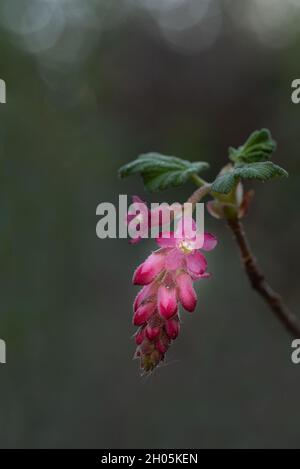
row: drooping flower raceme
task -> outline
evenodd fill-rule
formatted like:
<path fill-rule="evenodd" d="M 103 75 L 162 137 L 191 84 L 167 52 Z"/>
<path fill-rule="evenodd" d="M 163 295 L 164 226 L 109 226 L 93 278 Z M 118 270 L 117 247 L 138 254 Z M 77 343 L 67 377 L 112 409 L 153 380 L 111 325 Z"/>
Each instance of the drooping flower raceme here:
<path fill-rule="evenodd" d="M 139 328 L 135 336 L 137 347 L 135 356 L 140 359 L 141 368 L 145 372 L 151 372 L 163 359 L 171 343 L 178 336 L 180 329 L 180 321 L 178 307 L 180 303 L 186 311 L 192 312 L 196 309 L 197 296 L 192 282 L 211 276 L 207 271 L 207 261 L 200 248 L 206 251 L 213 250 L 217 243 L 215 236 L 209 233 L 204 233 L 204 236 L 199 236 L 195 230 L 195 222 L 191 219 L 183 218 L 176 231 L 162 234 L 156 239 L 159 249 L 152 253 L 136 270 L 133 277 L 133 284 L 144 286 L 136 297 L 134 304 L 134 311 L 133 324 Z"/>

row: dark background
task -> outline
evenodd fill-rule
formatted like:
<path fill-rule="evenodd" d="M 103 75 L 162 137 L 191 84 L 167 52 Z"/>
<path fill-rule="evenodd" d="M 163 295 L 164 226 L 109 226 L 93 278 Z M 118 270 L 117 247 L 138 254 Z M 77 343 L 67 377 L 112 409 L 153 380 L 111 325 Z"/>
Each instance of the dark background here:
<path fill-rule="evenodd" d="M 0 77 L 7 83 L 7 104 L 0 106 L 0 247 L 1 283 L 0 336 L 7 344 L 7 365 L 0 365 L 0 447 L 50 448 L 207 448 L 300 447 L 299 428 L 300 365 L 291 364 L 291 339 L 259 297 L 251 291 L 242 269 L 231 235 L 224 223 L 206 216 L 206 228 L 218 235 L 219 247 L 207 255 L 212 278 L 199 284 L 199 306 L 193 316 L 183 313 L 182 333 L 168 354 L 167 363 L 148 378 L 140 378 L 138 363 L 133 361 L 132 301 L 138 289 L 130 283 L 133 270 L 155 246 L 151 239 L 134 247 L 125 240 L 101 240 L 96 237 L 96 206 L 103 201 L 117 203 L 119 194 L 136 194 L 154 201 L 184 201 L 193 189 L 192 185 L 148 197 L 137 177 L 122 181 L 117 179 L 117 168 L 140 153 L 153 150 L 194 160 L 207 160 L 212 167 L 205 176 L 212 180 L 226 160 L 228 146 L 241 144 L 252 130 L 268 126 L 279 144 L 274 160 L 289 171 L 290 179 L 252 185 L 256 192 L 251 211 L 245 222 L 251 244 L 272 285 L 281 292 L 290 308 L 299 315 L 299 135 L 300 107 L 291 103 L 291 81 L 299 76 L 300 0 L 227 1 L 207 0 L 72 0 L 2 0 L 0 6 Z"/>

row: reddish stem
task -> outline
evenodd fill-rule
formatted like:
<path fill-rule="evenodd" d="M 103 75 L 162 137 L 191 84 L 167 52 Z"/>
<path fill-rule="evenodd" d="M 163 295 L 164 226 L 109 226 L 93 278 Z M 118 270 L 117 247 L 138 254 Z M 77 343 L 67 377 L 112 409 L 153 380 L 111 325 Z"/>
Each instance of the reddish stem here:
<path fill-rule="evenodd" d="M 286 329 L 295 337 L 300 338 L 300 324 L 296 316 L 287 308 L 279 294 L 276 293 L 271 287 L 266 280 L 257 263 L 257 262 L 252 253 L 241 221 L 236 218 L 227 221 L 237 243 L 241 255 L 241 259 L 250 282 L 252 286 L 262 297 L 269 306 Z"/>

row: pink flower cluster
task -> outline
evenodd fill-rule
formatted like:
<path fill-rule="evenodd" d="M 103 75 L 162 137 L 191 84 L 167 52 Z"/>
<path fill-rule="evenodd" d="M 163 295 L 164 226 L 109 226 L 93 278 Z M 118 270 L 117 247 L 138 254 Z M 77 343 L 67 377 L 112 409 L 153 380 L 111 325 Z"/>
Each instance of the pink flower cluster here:
<path fill-rule="evenodd" d="M 134 306 L 133 324 L 139 328 L 135 336 L 137 347 L 135 357 L 139 358 L 142 370 L 146 372 L 152 371 L 163 359 L 171 343 L 178 336 L 180 329 L 180 320 L 178 310 L 179 302 L 188 312 L 194 312 L 197 302 L 197 296 L 193 286 L 193 282 L 208 277 L 206 259 L 199 249 L 201 243 L 201 249 L 208 251 L 213 250 L 217 243 L 215 236 L 209 233 L 204 233 L 200 245 L 198 236 L 195 232 L 195 221 L 183 218 L 176 232 L 164 233 L 159 236 L 156 241 L 160 248 L 151 254 L 136 270 L 133 277 L 134 284 L 143 286 L 135 299 Z"/>

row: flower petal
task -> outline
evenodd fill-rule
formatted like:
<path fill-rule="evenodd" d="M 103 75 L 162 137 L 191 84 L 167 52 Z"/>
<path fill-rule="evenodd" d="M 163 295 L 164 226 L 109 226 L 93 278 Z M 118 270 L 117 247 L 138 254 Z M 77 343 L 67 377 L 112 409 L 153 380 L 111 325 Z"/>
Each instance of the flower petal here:
<path fill-rule="evenodd" d="M 149 302 L 142 305 L 141 305 L 136 311 L 133 318 L 133 324 L 136 326 L 140 326 L 147 322 L 155 311 L 156 307 L 155 303 Z"/>
<path fill-rule="evenodd" d="M 152 327 L 148 325 L 145 330 L 148 340 L 152 341 L 158 337 L 160 333 L 160 328 L 158 327 Z"/>
<path fill-rule="evenodd" d="M 195 274 L 191 275 L 193 281 L 196 281 L 202 279 L 209 278 L 211 277 L 211 273 L 205 272 L 206 273 L 198 274 L 199 275 Z"/>
<path fill-rule="evenodd" d="M 145 209 L 142 211 L 148 214 L 149 210 L 145 201 L 144 201 L 137 196 L 132 196 L 132 203 L 129 207 L 127 214 L 127 221 L 128 223 L 132 220 L 137 217 L 140 212 L 141 208 Z"/>
<path fill-rule="evenodd" d="M 135 335 L 135 341 L 137 345 L 141 345 L 145 338 L 145 328 L 140 328 Z"/>
<path fill-rule="evenodd" d="M 150 284 L 145 286 L 139 291 L 139 292 L 135 298 L 133 308 L 135 312 L 139 306 L 146 300 L 149 300 L 155 293 L 157 287 L 154 286 L 156 285 Z"/>
<path fill-rule="evenodd" d="M 142 237 L 140 236 L 136 236 L 138 237 L 132 238 L 129 240 L 129 243 L 133 245 L 139 243 L 142 239 Z"/>
<path fill-rule="evenodd" d="M 173 340 L 178 336 L 180 328 L 180 323 L 178 319 L 174 318 L 167 320 L 165 325 L 165 329 L 168 336 L 170 338 Z"/>
<path fill-rule="evenodd" d="M 156 238 L 156 243 L 161 247 L 175 247 L 176 245 L 176 240 L 173 232 L 163 232 L 157 237 Z"/>
<path fill-rule="evenodd" d="M 168 346 L 161 341 L 159 341 L 161 340 L 157 341 L 155 345 L 157 350 L 162 354 L 166 353 L 167 349 L 168 351 Z"/>
<path fill-rule="evenodd" d="M 178 297 L 182 305 L 187 311 L 192 312 L 195 310 L 197 302 L 197 296 L 195 291 L 193 287 L 193 282 L 190 276 L 186 273 L 182 273 L 177 276 L 176 282 L 177 284 Z"/>
<path fill-rule="evenodd" d="M 161 316 L 166 319 L 168 319 L 172 317 L 177 311 L 178 305 L 177 307 L 176 289 L 174 288 L 168 288 L 164 285 L 161 285 L 158 290 L 158 311 Z"/>
<path fill-rule="evenodd" d="M 188 272 L 188 273 L 192 275 L 196 275 L 203 274 L 205 271 L 207 267 L 207 263 L 206 259 L 204 255 L 198 251 L 194 251 L 194 252 L 186 256 L 186 261 Z"/>
<path fill-rule="evenodd" d="M 126 221 L 128 225 L 136 216 L 136 214 L 134 213 L 128 213 L 127 216 Z"/>
<path fill-rule="evenodd" d="M 166 256 L 165 261 L 165 266 L 167 270 L 175 270 L 182 267 L 185 255 L 184 257 L 184 253 L 176 248 L 170 251 Z"/>
<path fill-rule="evenodd" d="M 204 242 L 202 248 L 203 250 L 208 251 L 212 250 L 216 247 L 217 243 L 217 239 L 213 234 L 206 232 L 204 234 Z"/>
<path fill-rule="evenodd" d="M 133 195 L 135 196 L 132 196 L 133 205 L 134 204 L 145 204 L 146 206 L 146 202 L 142 200 L 139 196 Z"/>
<path fill-rule="evenodd" d="M 185 239 L 191 239 L 189 240 L 195 239 L 195 238 L 197 231 L 196 223 L 194 219 L 190 216 L 184 216 L 178 220 L 178 223 L 176 228 L 175 235 L 176 239 L 180 241 L 180 240 Z"/>
<path fill-rule="evenodd" d="M 176 204 L 169 206 L 169 204 L 163 203 L 162 204 L 158 204 L 156 207 L 151 209 L 150 212 L 151 227 L 158 227 L 160 226 L 164 228 L 162 229 L 170 229 L 170 225 L 172 220 L 173 215 L 175 215 L 178 210 L 178 208 Z M 181 207 L 179 203 L 179 209 L 181 212 Z"/>
<path fill-rule="evenodd" d="M 156 251 L 149 256 L 144 263 L 139 266 L 134 273 L 133 278 L 133 283 L 137 285 L 146 285 L 152 282 L 157 275 L 161 272 L 164 267 L 165 261 L 165 254 Z"/>

